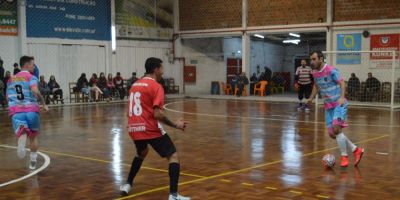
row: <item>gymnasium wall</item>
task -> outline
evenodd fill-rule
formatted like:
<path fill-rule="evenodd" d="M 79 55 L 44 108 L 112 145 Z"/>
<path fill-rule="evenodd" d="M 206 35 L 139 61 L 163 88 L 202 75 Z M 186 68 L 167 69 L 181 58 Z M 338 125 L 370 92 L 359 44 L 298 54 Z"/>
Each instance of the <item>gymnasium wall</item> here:
<path fill-rule="evenodd" d="M 393 19 L 400 18 L 400 0 L 351 0 L 353 1 L 345 0 L 334 0 L 333 6 L 334 14 L 334 21 L 338 22 L 343 21 L 351 21 L 368 20 L 372 20 Z"/>
<path fill-rule="evenodd" d="M 13 65 L 16 61 L 18 64 L 19 60 L 15 58 L 19 57 L 18 56 L 18 37 L 12 36 L 0 36 L 0 56 L 1 58 L 4 62 L 4 68 L 7 70 L 13 70 Z"/>

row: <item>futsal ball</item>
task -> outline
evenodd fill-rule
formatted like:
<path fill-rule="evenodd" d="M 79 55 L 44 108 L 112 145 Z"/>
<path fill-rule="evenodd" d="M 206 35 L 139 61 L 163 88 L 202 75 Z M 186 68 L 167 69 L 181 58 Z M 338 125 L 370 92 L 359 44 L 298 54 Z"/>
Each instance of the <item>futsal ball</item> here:
<path fill-rule="evenodd" d="M 331 154 L 327 154 L 323 156 L 322 161 L 323 164 L 325 168 L 332 168 L 335 164 L 335 156 Z"/>

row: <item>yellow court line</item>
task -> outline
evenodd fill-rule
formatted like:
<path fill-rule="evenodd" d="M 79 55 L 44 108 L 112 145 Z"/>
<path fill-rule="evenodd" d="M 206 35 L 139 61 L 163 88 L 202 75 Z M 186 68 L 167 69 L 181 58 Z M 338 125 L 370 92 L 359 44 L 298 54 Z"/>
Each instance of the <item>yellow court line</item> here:
<path fill-rule="evenodd" d="M 233 182 L 230 180 L 224 179 L 220 179 L 220 181 L 228 183 Z"/>
<path fill-rule="evenodd" d="M 261 164 L 246 168 L 238 170 L 225 172 L 211 176 L 206 177 L 193 180 L 180 183 L 179 182 L 179 186 L 187 185 L 192 183 L 204 181 L 229 175 L 234 174 L 240 173 L 244 171 L 248 171 L 253 169 L 267 166 L 272 165 L 283 162 L 282 158 L 281 160 L 277 160 L 272 162 Z M 135 197 L 154 192 L 162 191 L 163 190 L 169 188 L 169 186 L 164 186 L 162 187 L 161 187 L 145 191 L 135 194 L 115 199 L 117 200 L 121 200 Z M 334 147 L 326 149 L 312 152 L 305 154 L 302 155 L 302 157 L 305 157 L 317 154 L 335 149 L 339 148 L 337 147 Z M 389 136 L 389 134 L 387 134 L 381 136 L 357 142 L 355 144 L 365 143 L 378 140 Z"/>
<path fill-rule="evenodd" d="M 277 188 L 273 187 L 264 187 L 267 189 L 273 190 L 277 190 Z"/>
<path fill-rule="evenodd" d="M 242 185 L 247 186 L 254 186 L 254 184 L 248 183 L 241 183 Z"/>
<path fill-rule="evenodd" d="M 70 154 L 62 153 L 51 151 L 46 150 L 42 150 L 40 151 L 45 152 L 51 154 L 57 155 L 70 157 L 80 159 L 94 161 L 103 163 L 107 163 L 110 164 L 114 162 L 110 161 L 99 159 L 88 157 L 74 155 Z M 168 170 L 159 169 L 155 168 L 142 166 L 141 168 L 143 169 L 155 171 L 166 173 L 168 173 Z M 198 178 L 203 178 L 207 176 L 203 176 L 187 173 L 182 173 L 182 172 L 179 174 L 186 176 Z M 121 165 L 128 166 L 130 167 L 131 165 L 123 163 L 120 163 Z"/>
<path fill-rule="evenodd" d="M 317 198 L 329 199 L 330 197 L 329 196 L 321 195 L 316 195 Z"/>
<path fill-rule="evenodd" d="M 290 190 L 292 191 L 288 191 L 291 193 L 298 194 L 299 195 L 303 193 L 299 191 Z"/>

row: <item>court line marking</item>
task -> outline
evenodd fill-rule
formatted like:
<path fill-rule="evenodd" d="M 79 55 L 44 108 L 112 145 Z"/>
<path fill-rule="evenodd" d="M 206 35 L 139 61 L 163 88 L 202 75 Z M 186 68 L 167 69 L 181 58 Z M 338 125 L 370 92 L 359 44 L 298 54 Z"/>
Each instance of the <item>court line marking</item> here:
<path fill-rule="evenodd" d="M 189 101 L 178 101 L 174 102 L 168 103 L 164 105 L 164 109 L 172 112 L 184 114 L 195 115 L 212 117 L 231 118 L 249 119 L 262 120 L 278 121 L 293 122 L 309 123 L 314 124 L 325 124 L 325 122 L 313 121 L 296 120 L 286 119 L 278 119 L 266 117 L 249 117 L 237 116 L 231 115 L 233 116 L 227 115 L 214 114 L 198 113 L 180 111 L 168 108 L 169 105 L 188 102 Z M 398 125 L 388 125 L 376 124 L 378 125 L 370 124 L 351 124 L 349 123 L 348 125 L 356 126 L 360 126 L 379 127 L 383 127 L 400 128 L 400 126 Z"/>
<path fill-rule="evenodd" d="M 184 182 L 177 184 L 180 186 L 187 185 L 193 183 L 204 181 L 229 175 L 235 174 L 254 169 L 272 165 L 277 164 L 283 162 L 282 158 L 281 160 L 278 160 L 267 163 L 265 163 L 242 169 L 231 171 L 225 172 L 218 174 L 206 177 L 193 180 Z M 131 198 L 147 194 L 164 190 L 169 188 L 169 186 L 161 186 L 163 187 L 156 188 L 138 193 L 131 195 L 115 199 L 118 200 L 122 200 Z M 329 148 L 304 154 L 300 157 L 306 157 L 317 154 L 335 149 L 337 149 L 340 147 L 331 147 L 333 148 Z M 385 138 L 391 136 L 388 134 L 380 136 L 369 139 L 365 140 L 364 140 L 354 143 L 355 144 L 367 143 L 372 141 L 376 141 L 380 139 Z"/>
<path fill-rule="evenodd" d="M 42 152 L 45 152 L 51 154 L 63 156 L 75 158 L 85 160 L 94 161 L 103 163 L 112 164 L 113 162 L 111 161 L 94 158 L 90 157 L 80 156 L 70 154 L 62 153 L 46 150 L 42 150 Z M 155 171 L 166 173 L 168 173 L 168 170 L 159 169 L 155 168 L 142 166 L 141 169 L 143 169 Z M 186 176 L 194 177 L 199 178 L 203 178 L 207 176 L 204 176 L 181 172 L 180 174 Z M 131 165 L 123 163 L 119 163 L 119 164 L 130 167 Z"/>
<path fill-rule="evenodd" d="M 245 183 L 241 183 L 242 185 L 247 186 L 253 186 L 255 185 L 251 183 L 247 183 L 243 182 Z"/>
<path fill-rule="evenodd" d="M 47 155 L 38 151 L 37 153 L 44 158 L 44 164 L 39 168 L 26 175 L 19 178 L 0 184 L 0 188 L 17 182 L 24 180 L 33 176 L 37 174 L 47 168 L 50 164 L 50 157 Z M 4 145 L 0 145 L 0 147 L 7 148 L 17 149 L 18 148 L 14 146 Z M 29 149 L 26 150 L 30 151 Z"/>

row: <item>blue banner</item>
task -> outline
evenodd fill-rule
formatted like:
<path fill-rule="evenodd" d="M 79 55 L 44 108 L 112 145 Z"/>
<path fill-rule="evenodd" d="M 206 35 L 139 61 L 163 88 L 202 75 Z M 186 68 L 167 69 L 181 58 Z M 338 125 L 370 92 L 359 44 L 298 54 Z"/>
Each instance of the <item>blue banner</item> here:
<path fill-rule="evenodd" d="M 27 37 L 54 38 L 71 39 L 111 40 L 111 0 L 26 0 L 26 7 Z"/>
<path fill-rule="evenodd" d="M 337 51 L 360 51 L 361 49 L 361 34 L 338 34 L 337 37 Z M 359 53 L 338 53 L 337 56 L 337 64 L 361 64 L 361 54 Z"/>

